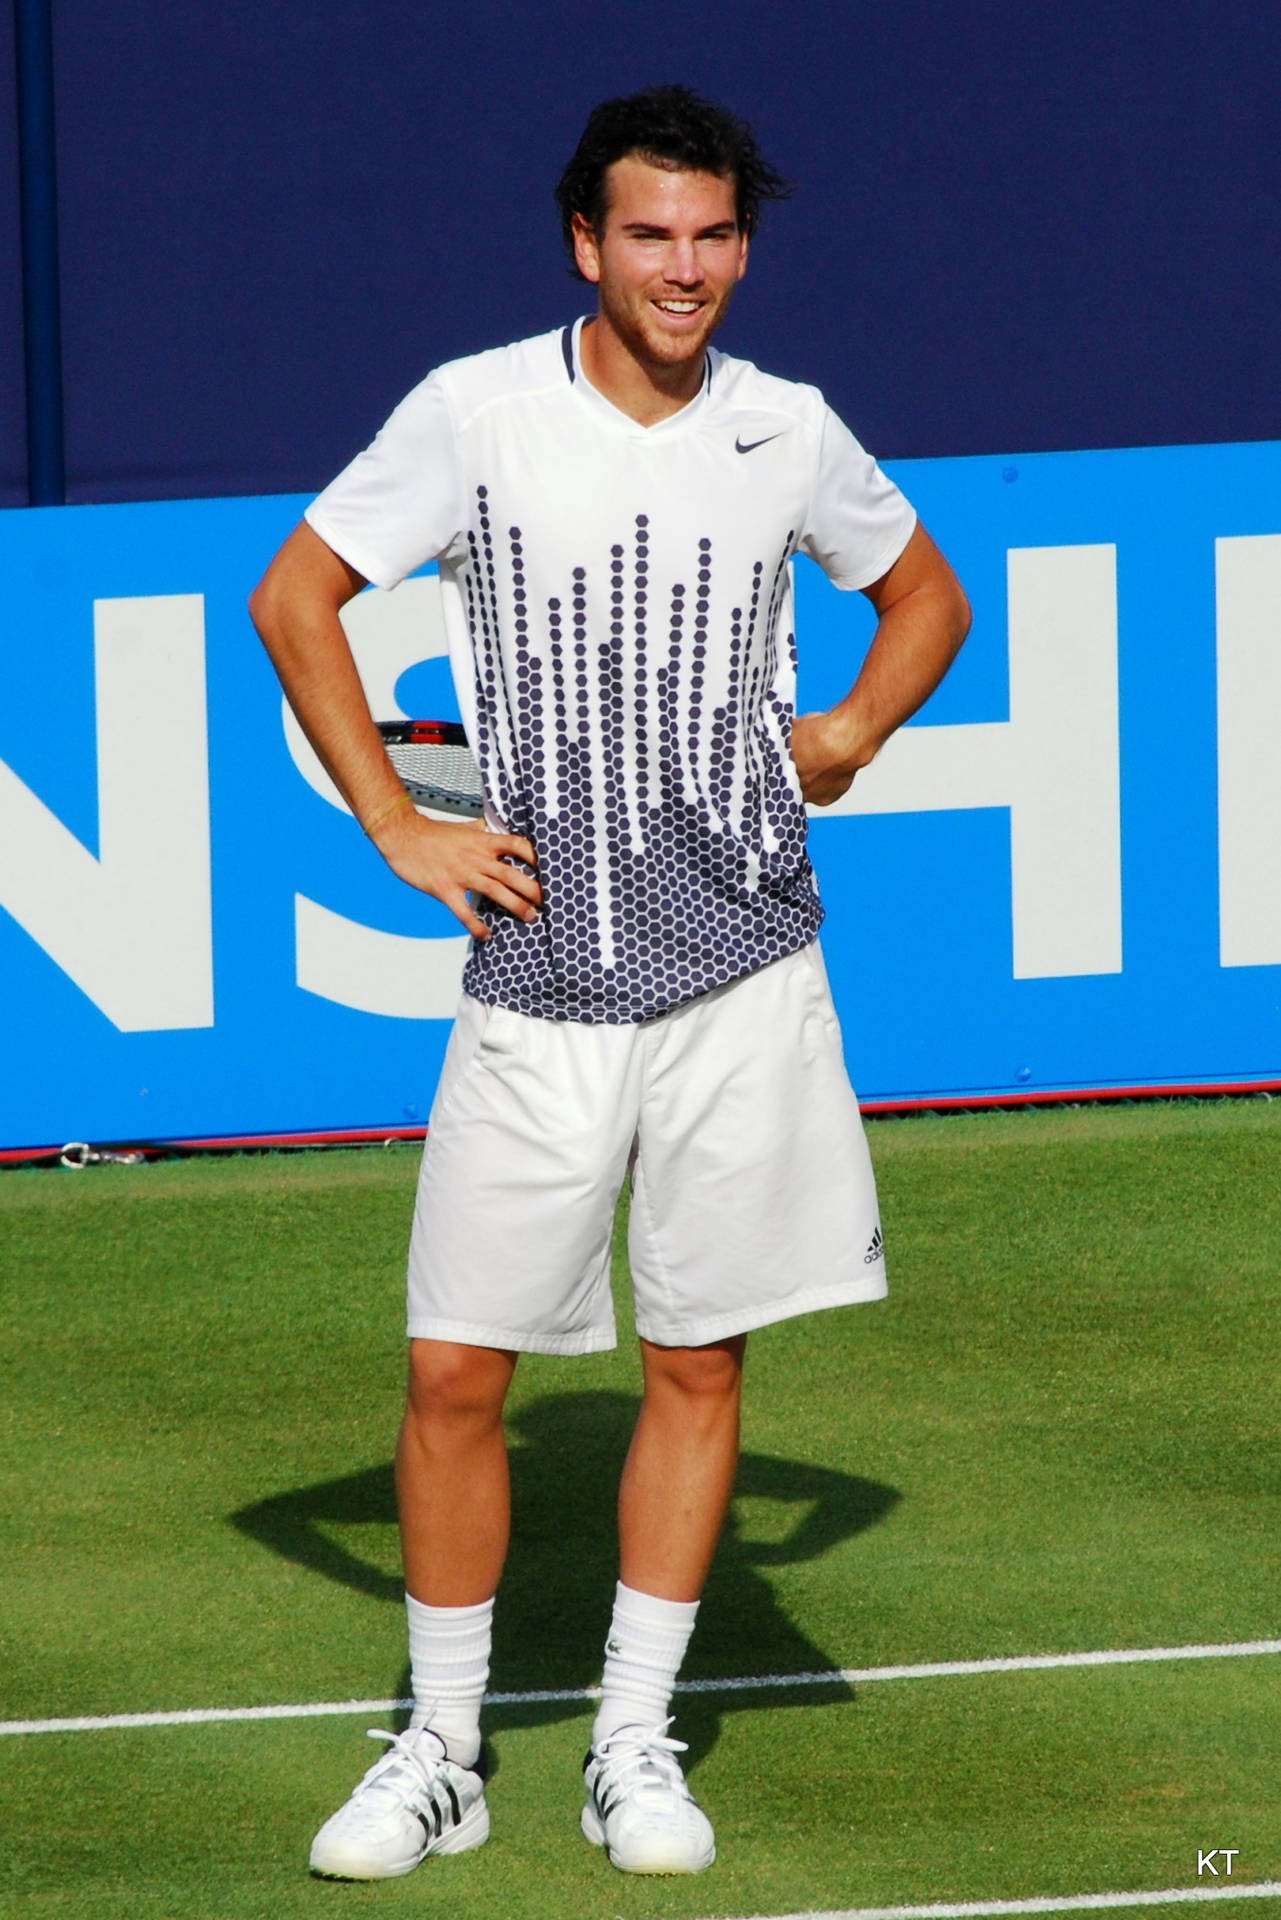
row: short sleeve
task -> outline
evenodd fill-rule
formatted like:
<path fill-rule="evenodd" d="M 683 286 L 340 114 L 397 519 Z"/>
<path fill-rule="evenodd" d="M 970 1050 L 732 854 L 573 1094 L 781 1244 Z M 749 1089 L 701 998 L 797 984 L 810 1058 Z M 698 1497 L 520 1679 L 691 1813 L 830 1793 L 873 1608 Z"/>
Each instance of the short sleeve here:
<path fill-rule="evenodd" d="M 401 402 L 372 442 L 323 491 L 304 514 L 309 525 L 343 560 L 379 587 L 390 588 L 427 561 L 443 555 L 460 535 L 463 520 L 454 427 L 440 377 L 433 373 Z"/>
<path fill-rule="evenodd" d="M 864 588 L 885 574 L 902 553 L 916 525 L 915 509 L 831 409 L 824 406 L 817 472 L 806 525 L 798 543 L 800 549 L 819 564 L 837 587 L 849 589 Z"/>

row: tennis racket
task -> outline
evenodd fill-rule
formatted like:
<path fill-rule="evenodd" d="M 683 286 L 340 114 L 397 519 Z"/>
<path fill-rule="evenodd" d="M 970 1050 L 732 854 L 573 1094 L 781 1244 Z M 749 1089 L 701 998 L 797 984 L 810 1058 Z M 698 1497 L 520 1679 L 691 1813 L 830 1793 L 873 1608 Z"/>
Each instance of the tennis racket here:
<path fill-rule="evenodd" d="M 429 720 L 405 720 L 377 724 L 392 765 L 415 804 L 432 810 L 472 818 L 482 815 L 485 797 L 479 769 L 468 747 L 464 728 L 456 722 Z"/>

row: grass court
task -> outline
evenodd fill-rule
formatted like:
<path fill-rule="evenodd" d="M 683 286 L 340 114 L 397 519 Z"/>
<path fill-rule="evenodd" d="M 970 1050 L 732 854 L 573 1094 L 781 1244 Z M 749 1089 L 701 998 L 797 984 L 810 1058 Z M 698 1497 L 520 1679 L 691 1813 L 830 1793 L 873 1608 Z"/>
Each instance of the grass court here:
<path fill-rule="evenodd" d="M 684 1881 L 620 1876 L 577 1832 L 590 1700 L 518 1698 L 489 1708 L 494 1836 L 487 1847 L 375 1886 L 316 1882 L 305 1871 L 311 1835 L 379 1751 L 362 1736 L 386 1711 L 0 1735 L 0 1914 L 90 1920 L 279 1920 L 441 1914 L 452 1920 L 676 1920 L 1281 1883 L 1281 1653 L 788 1684 L 796 1675 L 1110 1650 L 1237 1646 L 1281 1637 L 1277 1383 L 1281 1375 L 1281 1104 L 1239 1100 L 878 1121 L 871 1128 L 890 1254 L 890 1301 L 790 1322 L 751 1336 L 740 1486 L 685 1675 L 708 1685 L 680 1696 L 677 1726 L 721 1853 L 710 1872 Z M 417 1155 L 402 1148 L 0 1173 L 4 1373 L 0 1721 L 396 1699 L 407 1689 L 390 1460 L 403 1382 L 402 1281 Z M 639 1385 L 627 1332 L 616 1355 L 520 1362 L 510 1407 L 516 1520 L 490 1684 L 505 1694 L 574 1693 L 597 1682 L 614 1576 L 613 1498 Z M 1199 1850 L 1235 1848 L 1232 1877 L 1197 1875 Z M 1227 1910 L 1280 1920 L 1281 1892 Z M 519 1260 L 520 1224 L 495 1222 Z"/>

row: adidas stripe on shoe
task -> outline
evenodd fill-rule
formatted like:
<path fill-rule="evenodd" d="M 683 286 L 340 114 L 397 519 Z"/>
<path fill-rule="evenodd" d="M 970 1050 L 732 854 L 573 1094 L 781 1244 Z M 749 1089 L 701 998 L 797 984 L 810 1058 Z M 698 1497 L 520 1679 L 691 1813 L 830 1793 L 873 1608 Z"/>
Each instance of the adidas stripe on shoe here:
<path fill-rule="evenodd" d="M 321 1827 L 313 1843 L 309 1862 L 312 1872 L 327 1877 L 362 1880 L 394 1877 L 408 1873 L 429 1853 L 456 1853 L 480 1846 L 489 1836 L 489 1818 L 481 1772 L 449 1762 L 442 1739 L 428 1728 L 416 1728 L 397 1735 L 374 1729 L 369 1736 L 389 1742 L 388 1750 L 367 1772 L 347 1802 Z"/>
<path fill-rule="evenodd" d="M 589 1797 L 581 1815 L 582 1832 L 591 1843 L 606 1846 L 611 1863 L 623 1872 L 655 1874 L 698 1873 L 715 1860 L 715 1842 L 710 1822 L 691 1795 L 676 1757 L 686 1744 L 666 1736 L 670 1720 L 651 1728 L 625 1727 L 589 1751 L 583 1769 Z"/>

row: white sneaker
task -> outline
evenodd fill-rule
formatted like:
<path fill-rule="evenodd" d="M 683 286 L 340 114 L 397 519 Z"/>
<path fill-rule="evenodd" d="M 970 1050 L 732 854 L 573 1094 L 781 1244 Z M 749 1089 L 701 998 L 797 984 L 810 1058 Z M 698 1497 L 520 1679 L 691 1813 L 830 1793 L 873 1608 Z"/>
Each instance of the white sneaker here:
<path fill-rule="evenodd" d="M 582 1833 L 594 1844 L 607 1846 L 612 1865 L 625 1872 L 657 1874 L 694 1873 L 708 1867 L 715 1860 L 715 1842 L 710 1822 L 691 1796 L 675 1754 L 685 1751 L 685 1743 L 666 1737 L 671 1720 L 650 1728 L 628 1726 L 589 1751 L 583 1770 L 589 1797 L 581 1815 Z"/>
<path fill-rule="evenodd" d="M 429 1853 L 454 1853 L 480 1846 L 489 1836 L 489 1816 L 481 1773 L 449 1761 L 441 1737 L 425 1727 L 397 1735 L 372 1729 L 369 1736 L 389 1741 L 389 1749 L 367 1772 L 348 1801 L 321 1827 L 312 1846 L 309 1865 L 314 1874 L 345 1879 L 378 1879 L 408 1874 Z"/>

